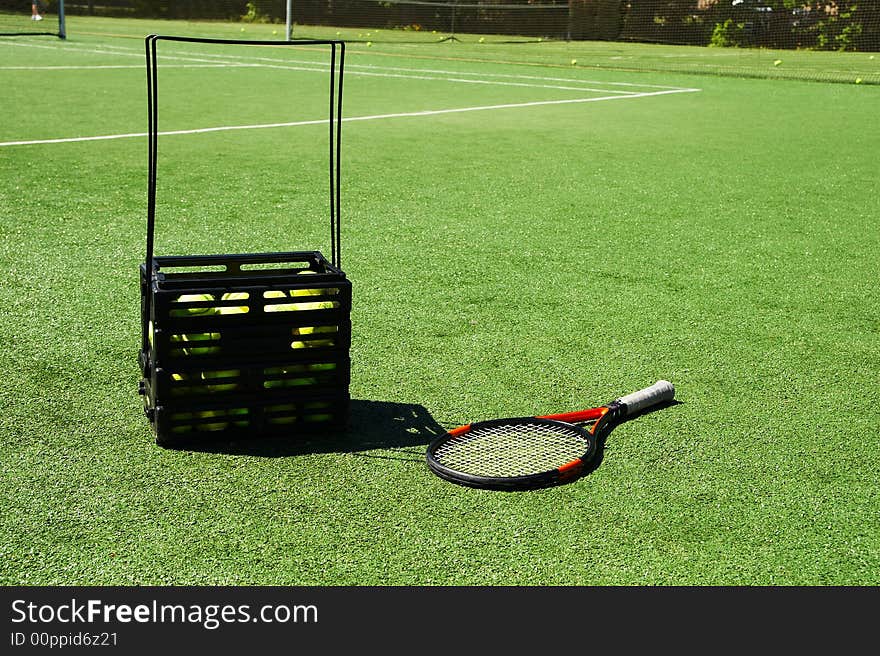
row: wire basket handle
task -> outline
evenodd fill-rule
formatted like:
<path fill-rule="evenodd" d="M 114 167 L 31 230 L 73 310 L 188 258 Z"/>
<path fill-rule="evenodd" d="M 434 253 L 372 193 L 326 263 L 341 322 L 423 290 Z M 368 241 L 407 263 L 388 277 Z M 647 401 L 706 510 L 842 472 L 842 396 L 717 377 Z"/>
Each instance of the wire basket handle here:
<path fill-rule="evenodd" d="M 158 125 L 157 42 L 161 40 L 179 42 L 292 47 L 306 45 L 327 45 L 331 48 L 329 103 L 329 198 L 331 237 L 331 264 L 337 268 L 341 268 L 340 187 L 341 134 L 343 78 L 345 42 L 336 40 L 254 41 L 154 35 L 146 36 L 145 43 L 147 69 L 148 113 L 148 200 L 146 254 L 145 260 L 147 271 L 151 271 L 154 249 L 156 198 Z"/>

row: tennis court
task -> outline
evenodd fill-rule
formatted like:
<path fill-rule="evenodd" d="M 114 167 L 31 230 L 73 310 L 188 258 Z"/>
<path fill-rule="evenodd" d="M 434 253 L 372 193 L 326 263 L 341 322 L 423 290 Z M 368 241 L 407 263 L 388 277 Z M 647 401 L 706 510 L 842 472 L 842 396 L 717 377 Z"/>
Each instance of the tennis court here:
<path fill-rule="evenodd" d="M 352 30 L 312 28 L 305 37 L 347 38 L 342 135 L 342 266 L 352 282 L 352 414 L 349 430 L 326 435 L 214 442 L 176 451 L 156 447 L 137 392 L 140 334 L 138 267 L 144 258 L 147 187 L 147 104 L 143 38 L 151 33 L 273 40 L 278 27 L 70 17 L 67 40 L 33 36 L 0 39 L 0 160 L 2 444 L 2 583 L 10 584 L 547 585 L 869 585 L 879 583 L 880 304 L 877 174 L 879 86 L 776 78 L 773 53 L 732 53 L 772 72 L 763 79 L 675 68 L 636 71 L 609 58 L 640 58 L 651 48 L 672 62 L 697 56 L 693 47 L 651 46 L 589 42 L 479 43 L 476 39 L 424 44 Z M 157 248 L 163 254 L 267 252 L 327 248 L 327 49 L 317 46 L 255 47 L 160 43 Z M 425 447 L 438 433 L 471 421 L 577 410 L 606 402 L 662 378 L 675 383 L 677 403 L 614 428 L 589 475 L 553 489 L 510 493 L 469 489 L 440 480 L 425 466 Z M 878 65 L 864 53 L 840 53 L 839 65 L 864 77 Z M 834 52 L 788 54 L 810 72 Z"/>

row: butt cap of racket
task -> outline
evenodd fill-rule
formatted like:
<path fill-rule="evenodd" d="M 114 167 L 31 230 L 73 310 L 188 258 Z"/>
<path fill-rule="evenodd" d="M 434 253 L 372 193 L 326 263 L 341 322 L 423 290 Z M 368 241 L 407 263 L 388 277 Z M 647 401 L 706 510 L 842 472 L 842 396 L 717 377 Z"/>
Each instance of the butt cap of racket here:
<path fill-rule="evenodd" d="M 660 380 L 651 386 L 636 392 L 631 393 L 616 400 L 622 404 L 626 407 L 626 416 L 631 416 L 655 405 L 673 400 L 675 391 L 673 385 L 669 382 L 665 380 Z"/>

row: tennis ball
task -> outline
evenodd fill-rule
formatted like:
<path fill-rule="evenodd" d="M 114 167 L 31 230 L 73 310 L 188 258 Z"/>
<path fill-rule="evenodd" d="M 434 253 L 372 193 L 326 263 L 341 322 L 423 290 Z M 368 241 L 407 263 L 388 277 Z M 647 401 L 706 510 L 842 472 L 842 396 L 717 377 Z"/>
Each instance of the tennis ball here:
<path fill-rule="evenodd" d="M 572 59 L 571 61 L 571 65 L 574 66 L 577 64 L 577 60 L 576 59 Z"/>
<path fill-rule="evenodd" d="M 856 84 L 860 84 L 862 83 L 862 79 L 860 78 L 856 78 L 855 83 Z"/>
<path fill-rule="evenodd" d="M 172 309 L 169 315 L 173 317 L 190 316 L 208 316 L 217 314 L 217 307 L 208 306 L 206 307 L 184 308 Z M 215 301 L 214 297 L 210 294 L 202 293 L 204 294 L 184 294 L 178 297 L 175 302 L 180 303 L 207 301 Z"/>
<path fill-rule="evenodd" d="M 332 347 L 334 344 L 333 340 L 311 340 L 307 342 L 301 341 L 293 341 L 291 344 L 291 348 L 295 350 L 298 349 L 310 348 L 325 347 Z"/>
<path fill-rule="evenodd" d="M 291 343 L 291 349 L 297 349 L 323 347 L 331 347 L 335 345 L 334 339 L 319 339 L 317 340 L 311 340 L 307 342 L 298 340 Z M 296 336 L 301 336 L 319 333 L 336 332 L 335 326 L 301 326 L 292 330 L 292 334 Z"/>
<path fill-rule="evenodd" d="M 203 381 L 220 381 L 216 384 L 205 385 L 205 389 L 210 392 L 217 392 L 230 391 L 235 389 L 239 386 L 235 380 L 240 374 L 240 370 L 223 370 L 219 371 L 203 371 L 200 376 Z"/>
<path fill-rule="evenodd" d="M 373 42 L 369 41 L 365 43 L 367 47 L 372 47 L 372 43 Z"/>
<path fill-rule="evenodd" d="M 199 430 L 214 431 L 223 430 L 227 428 L 229 424 L 225 421 L 220 422 L 214 422 L 199 424 L 198 427 Z M 203 411 L 195 413 L 196 417 L 200 419 L 224 417 L 227 414 L 223 411 Z"/>
<path fill-rule="evenodd" d="M 279 388 L 292 387 L 316 385 L 318 382 L 317 378 L 313 377 L 301 377 L 299 378 L 294 378 L 275 380 L 264 381 L 264 387 L 268 389 L 275 389 Z"/>
<path fill-rule="evenodd" d="M 247 313 L 249 310 L 248 306 L 232 306 L 228 307 L 224 306 L 219 308 L 219 313 L 224 315 L 229 314 L 240 314 Z M 250 295 L 246 292 L 230 292 L 222 295 L 221 299 L 226 301 L 231 300 L 247 300 Z"/>
<path fill-rule="evenodd" d="M 181 341 L 189 343 L 194 342 L 216 340 L 220 338 L 220 333 L 187 333 L 180 335 L 171 335 L 171 341 Z M 219 352 L 220 346 L 201 346 L 197 347 L 191 346 L 187 346 L 182 349 L 184 355 L 206 355 Z"/>
<path fill-rule="evenodd" d="M 264 312 L 275 312 L 292 310 L 296 308 L 291 304 L 269 304 L 264 307 Z M 279 290 L 272 290 L 264 292 L 263 297 L 266 299 L 281 299 L 288 298 L 287 294 L 283 291 Z"/>
<path fill-rule="evenodd" d="M 298 373 L 306 371 L 306 365 L 294 364 L 292 365 L 288 365 L 284 367 L 270 367 L 264 369 L 264 374 L 271 375 L 286 375 L 292 373 Z"/>
<path fill-rule="evenodd" d="M 227 415 L 232 417 L 245 417 L 249 414 L 249 410 L 246 408 L 234 408 L 227 411 Z M 239 419 L 233 422 L 233 425 L 238 428 L 246 428 L 250 423 L 244 418 L 243 419 Z"/>
<path fill-rule="evenodd" d="M 874 60 L 875 58 L 875 56 L 874 55 L 870 55 L 869 58 L 869 60 Z"/>
<path fill-rule="evenodd" d="M 310 377 L 299 377 L 275 380 L 265 380 L 263 384 L 263 388 L 272 389 L 292 386 L 309 385 L 316 384 L 318 379 Z M 283 367 L 272 367 L 264 369 L 265 375 L 282 375 L 287 376 L 294 375 L 298 375 L 308 370 L 305 365 L 295 365 L 297 364 Z"/>
<path fill-rule="evenodd" d="M 778 66 L 782 64 L 782 60 L 780 59 L 778 59 L 773 62 L 774 67 L 775 66 Z"/>
<path fill-rule="evenodd" d="M 335 301 L 317 301 L 316 302 L 296 303 L 284 303 L 265 305 L 265 312 L 278 312 L 304 310 L 331 309 L 338 306 Z M 278 290 L 268 291 L 264 293 L 264 298 L 286 298 L 320 295 L 321 290 L 307 289 L 295 289 L 289 291 L 289 295 L 283 291 Z"/>
<path fill-rule="evenodd" d="M 330 301 L 319 301 L 321 302 L 301 303 L 297 304 L 300 309 L 305 310 L 328 309 L 332 309 L 334 306 L 334 302 Z"/>
<path fill-rule="evenodd" d="M 479 42 L 479 43 L 483 43 L 485 42 L 485 38 L 484 37 L 480 37 Z"/>
<path fill-rule="evenodd" d="M 222 370 L 218 371 L 205 371 L 201 372 L 201 378 L 205 380 L 221 378 L 231 378 L 236 377 L 240 375 L 240 370 Z"/>
<path fill-rule="evenodd" d="M 273 30 L 272 33 L 273 35 L 277 35 L 278 31 L 277 33 L 277 30 Z"/>
<path fill-rule="evenodd" d="M 275 424 L 279 425 L 296 423 L 298 417 L 294 416 L 284 416 L 280 417 L 272 417 L 267 420 L 271 424 Z"/>

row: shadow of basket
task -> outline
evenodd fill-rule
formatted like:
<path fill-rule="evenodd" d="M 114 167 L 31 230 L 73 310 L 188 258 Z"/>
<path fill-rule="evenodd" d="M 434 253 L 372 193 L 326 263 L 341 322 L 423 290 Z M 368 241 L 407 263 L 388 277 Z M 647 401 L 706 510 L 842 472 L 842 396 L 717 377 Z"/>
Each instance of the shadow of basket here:
<path fill-rule="evenodd" d="M 249 438 L 238 440 L 211 440 L 208 436 L 202 441 L 180 445 L 180 450 L 235 455 L 247 455 L 261 457 L 284 457 L 317 453 L 351 453 L 382 449 L 405 449 L 409 447 L 424 447 L 434 438 L 446 432 L 445 428 L 439 425 L 424 406 L 417 404 L 352 399 L 350 406 L 350 415 L 346 428 L 318 433 Z"/>

